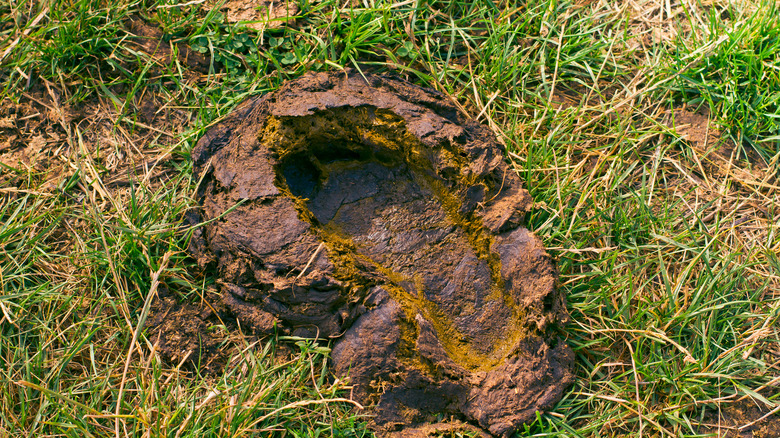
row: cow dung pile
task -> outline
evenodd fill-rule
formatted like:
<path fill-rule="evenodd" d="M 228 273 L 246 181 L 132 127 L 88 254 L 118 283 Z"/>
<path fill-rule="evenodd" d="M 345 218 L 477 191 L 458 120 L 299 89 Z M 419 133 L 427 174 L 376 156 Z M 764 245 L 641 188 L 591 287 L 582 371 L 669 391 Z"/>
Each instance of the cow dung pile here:
<path fill-rule="evenodd" d="M 354 384 L 353 398 L 372 408 L 372 427 L 382 435 L 423 429 L 443 419 L 475 425 L 493 435 L 506 435 L 556 403 L 572 380 L 573 353 L 558 333 L 568 316 L 563 296 L 555 289 L 557 270 L 539 239 L 520 224 L 532 201 L 515 173 L 505 162 L 500 145 L 488 129 L 461 116 L 444 95 L 397 78 L 348 72 L 309 74 L 282 86 L 278 91 L 245 102 L 199 141 L 192 153 L 197 177 L 202 179 L 197 194 L 199 206 L 191 220 L 202 225 L 191 239 L 190 250 L 202 266 L 210 266 L 217 272 L 222 302 L 242 325 L 260 333 L 282 332 L 297 336 L 333 340 L 332 373 Z"/>

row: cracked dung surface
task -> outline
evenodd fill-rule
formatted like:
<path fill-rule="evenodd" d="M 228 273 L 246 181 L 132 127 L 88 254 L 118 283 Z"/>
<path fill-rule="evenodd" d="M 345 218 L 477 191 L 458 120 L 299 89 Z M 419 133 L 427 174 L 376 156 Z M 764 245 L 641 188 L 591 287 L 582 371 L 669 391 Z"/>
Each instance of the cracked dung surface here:
<path fill-rule="evenodd" d="M 197 176 L 204 176 L 197 195 L 201 207 L 189 217 L 192 223 L 209 221 L 194 234 L 190 249 L 201 265 L 216 268 L 224 304 L 242 325 L 262 334 L 278 330 L 299 336 L 335 339 L 332 355 L 334 374 L 352 378 L 355 399 L 373 407 L 373 427 L 381 434 L 401 433 L 410 436 L 441 418 L 470 422 L 495 435 L 507 435 L 541 411 L 552 407 L 572 380 L 573 353 L 556 333 L 567 316 L 564 300 L 555 287 L 557 271 L 538 238 L 520 224 L 532 201 L 515 173 L 505 164 L 500 147 L 486 128 L 462 118 L 444 96 L 393 77 L 349 74 L 312 73 L 289 83 L 273 93 L 246 102 L 204 136 L 192 152 Z"/>

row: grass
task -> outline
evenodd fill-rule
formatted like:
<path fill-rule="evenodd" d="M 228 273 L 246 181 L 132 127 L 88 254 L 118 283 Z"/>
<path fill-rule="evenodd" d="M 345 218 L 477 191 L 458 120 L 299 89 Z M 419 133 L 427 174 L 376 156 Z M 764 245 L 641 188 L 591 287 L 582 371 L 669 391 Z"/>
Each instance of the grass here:
<path fill-rule="evenodd" d="M 308 71 L 350 67 L 372 72 L 392 72 L 449 94 L 467 114 L 492 128 L 502 141 L 537 204 L 526 222 L 543 240 L 557 260 L 572 319 L 565 333 L 577 356 L 576 382 L 556 407 L 517 433 L 521 436 L 732 436 L 770 431 L 775 418 L 755 423 L 765 413 L 779 409 L 780 355 L 778 344 L 780 169 L 780 81 L 778 8 L 774 2 L 602 2 L 535 0 L 524 2 L 300 2 L 295 22 L 255 31 L 227 21 L 224 14 L 199 2 L 78 0 L 46 3 L 25 0 L 0 3 L 0 72 L 3 102 L 0 121 L 0 197 L 0 436 L 370 436 L 363 419 L 348 402 L 344 383 L 327 380 L 327 348 L 307 340 L 254 338 L 225 332 L 225 343 L 236 351 L 222 376 L 202 375 L 159 360 L 143 326 L 156 291 L 164 288 L 183 301 L 200 301 L 213 287 L 214 279 L 199 273 L 185 251 L 187 235 L 178 224 L 190 205 L 199 175 L 193 175 L 188 153 L 204 130 L 247 97 L 262 94 Z M 161 38 L 138 39 L 130 32 L 128 20 L 139 18 L 161 29 Z M 204 57 L 199 71 L 178 55 L 190 51 Z M 693 127 L 683 108 L 703 114 L 704 123 Z M 167 43 L 172 55 L 156 54 L 149 41 Z M 761 408 L 762 415 L 736 415 L 744 406 Z"/>

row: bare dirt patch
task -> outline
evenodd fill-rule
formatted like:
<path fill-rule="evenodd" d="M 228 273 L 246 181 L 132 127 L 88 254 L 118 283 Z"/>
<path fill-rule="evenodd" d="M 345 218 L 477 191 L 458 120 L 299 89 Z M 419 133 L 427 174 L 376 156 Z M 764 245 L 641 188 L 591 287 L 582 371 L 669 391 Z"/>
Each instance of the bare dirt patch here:
<path fill-rule="evenodd" d="M 229 0 L 225 2 L 214 2 L 211 7 L 220 5 L 220 10 L 225 12 L 228 22 L 235 23 L 242 23 L 247 27 L 261 32 L 267 29 L 274 29 L 291 24 L 295 21 L 295 16 L 301 11 L 296 3 L 291 1 L 247 0 Z"/>
<path fill-rule="evenodd" d="M 710 120 L 709 111 L 705 109 L 696 112 L 685 108 L 676 108 L 667 113 L 664 123 L 671 128 L 674 128 L 677 134 L 699 153 L 703 155 L 703 163 L 707 166 L 707 170 L 722 175 L 727 167 L 732 167 L 736 164 L 742 164 L 736 154 L 736 148 L 733 141 L 728 139 L 720 129 Z M 738 167 L 743 169 L 757 179 L 764 179 L 767 174 L 767 167 L 756 151 L 748 146 L 745 150 L 748 162 Z"/>
<path fill-rule="evenodd" d="M 190 222 L 204 224 L 193 237 L 190 249 L 202 267 L 214 267 L 219 278 L 222 303 L 240 323 L 258 333 L 284 332 L 298 336 L 335 339 L 333 365 L 335 374 L 352 378 L 356 400 L 374 407 L 374 427 L 384 434 L 436 421 L 443 416 L 471 422 L 497 435 L 508 434 L 557 402 L 572 379 L 573 354 L 557 332 L 568 318 L 563 297 L 555 288 L 557 270 L 538 239 L 520 224 L 532 201 L 515 173 L 507 167 L 500 148 L 490 131 L 478 124 L 464 120 L 444 96 L 395 78 L 347 73 L 309 74 L 261 98 L 250 100 L 205 135 L 193 151 L 196 173 L 204 178 L 197 195 L 201 207 Z"/>
<path fill-rule="evenodd" d="M 16 187 L 28 188 L 28 175 L 34 174 L 41 184 L 35 184 L 38 190 L 49 191 L 54 183 L 55 176 L 61 176 L 63 169 L 61 163 L 53 162 L 66 146 L 66 134 L 59 122 L 65 117 L 70 120 L 72 116 L 65 116 L 55 109 L 51 98 L 44 90 L 38 89 L 27 94 L 15 102 L 7 98 L 0 102 L 0 184 L 5 188 Z"/>
<path fill-rule="evenodd" d="M 207 373 L 217 373 L 224 369 L 231 356 L 236 354 L 234 343 L 226 342 L 230 336 L 228 330 L 238 331 L 234 318 L 227 314 L 225 307 L 217 297 L 207 296 L 199 303 L 180 302 L 163 287 L 158 294 L 158 299 L 153 303 L 147 325 L 150 335 L 149 337 L 154 344 L 157 351 L 170 362 L 183 365 L 190 369 L 196 368 Z"/>
<path fill-rule="evenodd" d="M 190 49 L 189 46 L 183 43 L 173 43 L 166 40 L 164 32 L 157 26 L 147 22 L 139 17 L 134 17 L 127 21 L 127 27 L 131 36 L 131 43 L 157 61 L 161 66 L 170 65 L 175 59 L 196 72 L 204 73 L 208 73 L 210 61 L 203 55 Z"/>
<path fill-rule="evenodd" d="M 749 400 L 744 400 L 733 403 L 723 403 L 719 414 L 714 412 L 708 415 L 702 432 L 713 433 L 722 438 L 746 438 L 750 437 L 765 438 L 780 436 L 780 419 L 777 415 Z"/>

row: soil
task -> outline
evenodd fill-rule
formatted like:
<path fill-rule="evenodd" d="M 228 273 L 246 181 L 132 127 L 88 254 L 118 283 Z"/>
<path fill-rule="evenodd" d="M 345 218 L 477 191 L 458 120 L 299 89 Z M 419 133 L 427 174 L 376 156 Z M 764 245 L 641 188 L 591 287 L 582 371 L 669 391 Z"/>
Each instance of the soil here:
<path fill-rule="evenodd" d="M 236 352 L 232 344 L 225 341 L 229 337 L 225 330 L 237 330 L 235 319 L 228 314 L 219 299 L 211 296 L 205 297 L 203 302 L 197 303 L 178 302 L 174 294 L 168 292 L 166 288 L 161 288 L 150 310 L 150 316 L 146 324 L 150 334 L 149 338 L 155 346 L 155 350 L 173 364 L 181 364 L 184 368 L 192 370 L 196 368 L 204 373 L 213 374 L 220 372 Z"/>
<path fill-rule="evenodd" d="M 723 173 L 722 168 L 731 161 L 739 159 L 734 142 L 727 137 L 710 119 L 709 110 L 705 108 L 695 112 L 685 108 L 675 108 L 667 114 L 666 118 L 661 122 L 674 129 L 677 134 L 698 152 L 702 154 L 703 164 L 714 174 L 719 175 Z M 756 151 L 750 147 L 745 147 L 744 151 L 747 161 L 739 167 L 750 170 L 760 177 L 765 177 L 766 165 Z"/>
<path fill-rule="evenodd" d="M 363 75 L 350 72 L 308 74 L 273 93 L 247 101 L 201 139 L 192 152 L 196 175 L 203 178 L 198 191 L 199 209 L 188 217 L 191 224 L 201 223 L 190 243 L 191 252 L 203 268 L 217 271 L 222 304 L 244 328 L 259 334 L 282 332 L 297 336 L 335 340 L 332 356 L 334 374 L 352 379 L 355 399 L 373 408 L 373 428 L 382 435 L 427 436 L 431 425 L 445 418 L 471 423 L 495 435 L 507 435 L 556 403 L 572 380 L 573 353 L 559 335 L 559 328 L 568 320 L 564 298 L 556 289 L 557 270 L 539 239 L 520 224 L 532 201 L 517 176 L 505 163 L 501 149 L 489 129 L 464 119 L 444 96 L 394 77 Z"/>
<path fill-rule="evenodd" d="M 169 65 L 176 60 L 195 72 L 208 73 L 210 62 L 205 56 L 190 49 L 188 45 L 183 43 L 174 44 L 166 40 L 166 36 L 161 28 L 145 21 L 141 17 L 133 16 L 125 23 L 131 37 L 129 41 L 141 51 L 147 54 L 162 66 Z M 142 113 L 147 113 L 150 108 L 141 107 Z"/>
<path fill-rule="evenodd" d="M 290 1 L 256 0 L 229 0 L 225 1 L 217 1 L 209 4 L 209 9 L 219 5 L 221 10 L 225 12 L 227 21 L 231 23 L 242 23 L 247 27 L 261 32 L 267 29 L 275 29 L 290 25 L 295 21 L 295 16 L 301 11 L 296 2 Z"/>
<path fill-rule="evenodd" d="M 728 438 L 746 438 L 750 437 L 765 438 L 780 436 L 780 417 L 770 413 L 770 409 L 760 406 L 749 400 L 744 400 L 731 403 L 723 403 L 720 412 L 713 408 L 707 412 L 701 432 L 715 434 L 719 437 Z"/>

